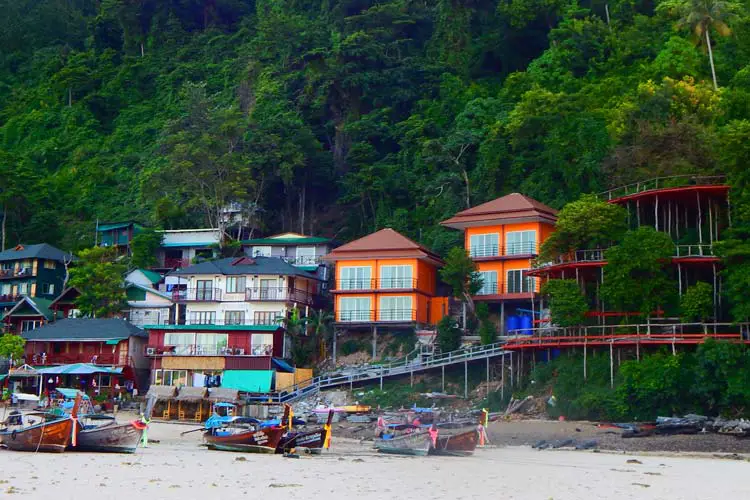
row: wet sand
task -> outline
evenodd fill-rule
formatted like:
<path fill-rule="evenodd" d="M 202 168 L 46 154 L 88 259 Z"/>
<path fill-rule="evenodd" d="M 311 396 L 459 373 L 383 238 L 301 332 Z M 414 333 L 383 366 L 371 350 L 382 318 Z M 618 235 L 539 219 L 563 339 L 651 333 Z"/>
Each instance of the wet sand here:
<path fill-rule="evenodd" d="M 78 453 L 36 454 L 0 450 L 0 497 L 5 498 L 107 500 L 238 498 L 280 497 L 346 499 L 420 498 L 441 499 L 499 498 L 508 499 L 591 499 L 600 498 L 677 499 L 750 498 L 750 483 L 747 479 L 750 462 L 674 456 L 664 457 L 578 451 L 539 451 L 517 446 L 478 449 L 474 456 L 466 458 L 434 457 L 403 457 L 379 455 L 372 450 L 371 443 L 333 436 L 333 448 L 321 456 L 295 459 L 273 456 L 210 451 L 200 446 L 201 438 L 199 431 L 180 438 L 180 433 L 194 426 L 153 422 L 149 437 L 160 441 L 131 455 Z"/>

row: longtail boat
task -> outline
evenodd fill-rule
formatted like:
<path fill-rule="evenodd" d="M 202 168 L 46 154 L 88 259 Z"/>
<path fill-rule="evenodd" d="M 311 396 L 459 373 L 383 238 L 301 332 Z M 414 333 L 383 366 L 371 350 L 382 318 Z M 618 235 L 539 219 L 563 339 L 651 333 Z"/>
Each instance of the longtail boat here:
<path fill-rule="evenodd" d="M 145 424 L 140 421 L 136 421 L 125 423 L 118 423 L 114 417 L 98 415 L 84 415 L 78 423 L 77 430 L 77 446 L 70 448 L 79 451 L 123 453 L 134 453 L 142 437 Z"/>
<path fill-rule="evenodd" d="M 407 424 L 389 425 L 390 429 L 404 432 L 397 434 L 382 434 L 381 437 L 375 440 L 374 446 L 380 453 L 419 456 L 426 456 L 429 452 L 430 448 L 434 446 L 438 433 L 434 426 L 428 430 Z"/>
<path fill-rule="evenodd" d="M 441 433 L 437 436 L 435 444 L 429 449 L 429 454 L 434 455 L 461 456 L 469 456 L 473 454 L 479 439 L 479 432 L 476 428 L 469 431 L 450 435 Z"/>
<path fill-rule="evenodd" d="M 235 419 L 217 428 L 212 428 L 204 433 L 204 439 L 209 449 L 225 451 L 260 453 L 274 454 L 285 431 L 283 427 L 273 427 L 261 428 L 261 423 L 258 419 L 243 417 L 235 417 Z"/>
<path fill-rule="evenodd" d="M 81 398 L 77 398 L 72 410 L 71 416 L 64 415 L 60 416 L 39 412 L 10 415 L 0 433 L 0 443 L 12 450 L 37 452 L 35 451 L 60 453 L 65 451 L 73 436 L 74 424 Z"/>
<path fill-rule="evenodd" d="M 329 411 L 327 421 L 322 428 L 310 431 L 302 432 L 294 432 L 288 422 L 293 418 L 290 414 L 290 409 L 285 404 L 285 419 L 281 420 L 289 430 L 282 438 L 276 451 L 278 453 L 288 452 L 292 450 L 303 450 L 311 454 L 322 454 L 322 449 L 330 447 L 331 426 L 334 414 L 333 410 Z"/>

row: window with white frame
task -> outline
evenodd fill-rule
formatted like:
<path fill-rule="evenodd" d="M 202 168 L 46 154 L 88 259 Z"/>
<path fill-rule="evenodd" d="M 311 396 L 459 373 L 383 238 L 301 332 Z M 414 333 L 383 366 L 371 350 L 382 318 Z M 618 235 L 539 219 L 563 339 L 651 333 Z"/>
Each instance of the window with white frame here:
<path fill-rule="evenodd" d="M 45 284 L 42 284 L 42 293 L 48 295 L 53 295 L 55 291 L 55 289 L 54 284 L 47 283 L 43 283 Z"/>
<path fill-rule="evenodd" d="M 271 257 L 272 251 L 272 247 L 270 246 L 253 246 L 252 252 L 252 256 L 257 257 Z"/>
<path fill-rule="evenodd" d="M 246 276 L 228 276 L 226 283 L 226 293 L 244 293 L 246 288 Z"/>
<path fill-rule="evenodd" d="M 178 370 L 161 369 L 155 370 L 154 377 L 154 385 L 177 386 L 186 386 L 188 381 L 187 378 L 187 370 Z"/>
<path fill-rule="evenodd" d="M 506 235 L 506 255 L 536 254 L 536 231 L 532 230 L 527 231 L 520 231 L 508 232 Z"/>
<path fill-rule="evenodd" d="M 316 249 L 314 246 L 297 246 L 295 253 L 295 263 L 298 265 L 313 265 L 317 264 Z"/>
<path fill-rule="evenodd" d="M 482 257 L 495 256 L 499 255 L 499 233 L 490 233 L 486 234 L 470 235 L 470 257 Z"/>
<path fill-rule="evenodd" d="M 202 325 L 215 324 L 216 318 L 216 312 L 212 311 L 194 311 L 190 313 L 190 324 L 198 324 Z"/>
<path fill-rule="evenodd" d="M 527 293 L 535 291 L 535 278 L 529 277 L 524 277 L 524 273 L 528 271 L 528 269 L 522 270 L 513 270 L 507 271 L 507 293 Z"/>
<path fill-rule="evenodd" d="M 252 334 L 251 339 L 251 354 L 257 356 L 268 356 L 272 355 L 273 351 L 273 334 Z"/>
<path fill-rule="evenodd" d="M 339 285 L 339 289 L 343 290 L 372 289 L 371 278 L 372 268 L 369 266 L 364 266 L 358 267 L 350 266 L 341 268 Z"/>
<path fill-rule="evenodd" d="M 386 289 L 396 289 L 413 288 L 413 283 L 412 278 L 413 274 L 413 270 L 411 265 L 390 265 L 380 267 L 380 283 L 379 288 Z"/>
<path fill-rule="evenodd" d="M 380 297 L 378 319 L 381 321 L 410 321 L 413 319 L 412 314 L 412 296 L 395 296 L 393 297 Z"/>
<path fill-rule="evenodd" d="M 279 324 L 279 318 L 284 317 L 280 311 L 255 311 L 254 314 L 253 321 L 255 325 L 270 325 Z"/>
<path fill-rule="evenodd" d="M 12 286 L 10 284 L 6 283 L 1 285 L 0 286 L 0 295 L 10 295 L 12 290 Z"/>
<path fill-rule="evenodd" d="M 198 333 L 196 336 L 195 354 L 200 355 L 220 355 L 225 354 L 228 343 L 228 334 L 206 333 Z"/>
<path fill-rule="evenodd" d="M 24 332 L 31 331 L 42 326 L 42 321 L 40 320 L 23 320 L 21 323 L 21 331 Z"/>
<path fill-rule="evenodd" d="M 225 325 L 239 325 L 244 324 L 245 320 L 245 311 L 225 311 Z"/>
<path fill-rule="evenodd" d="M 343 297 L 339 299 L 339 321 L 346 322 L 371 321 L 371 301 L 369 297 Z"/>
<path fill-rule="evenodd" d="M 498 294 L 498 271 L 481 271 L 478 273 L 482 282 L 482 286 L 476 295 L 493 295 Z"/>
<path fill-rule="evenodd" d="M 165 333 L 164 344 L 166 346 L 174 347 L 174 355 L 188 355 L 193 354 L 193 348 L 195 344 L 195 333 L 170 333 Z M 172 384 L 163 384 L 167 386 Z"/>
<path fill-rule="evenodd" d="M 53 270 L 56 269 L 57 265 L 57 262 L 53 260 L 44 260 L 44 268 Z"/>

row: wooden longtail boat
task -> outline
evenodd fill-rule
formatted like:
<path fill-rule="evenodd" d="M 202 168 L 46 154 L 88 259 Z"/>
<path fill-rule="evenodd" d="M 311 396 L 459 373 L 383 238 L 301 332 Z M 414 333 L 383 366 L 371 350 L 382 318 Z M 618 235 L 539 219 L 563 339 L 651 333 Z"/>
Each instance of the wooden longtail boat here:
<path fill-rule="evenodd" d="M 204 433 L 204 439 L 209 449 L 227 451 L 261 453 L 274 454 L 286 430 L 282 427 L 273 427 L 261 428 L 260 421 L 252 418 L 238 417 L 220 427 L 210 429 Z"/>
<path fill-rule="evenodd" d="M 304 450 L 312 454 L 321 454 L 323 448 L 327 448 L 331 432 L 331 424 L 333 419 L 334 411 L 330 410 L 326 424 L 321 428 L 312 431 L 304 432 L 300 432 L 288 431 L 282 438 L 276 451 L 278 453 L 288 452 L 293 449 Z M 285 411 L 285 416 L 289 417 Z"/>
<path fill-rule="evenodd" d="M 72 438 L 75 420 L 81 400 L 79 396 L 76 400 L 72 410 L 71 416 L 54 416 L 44 413 L 36 412 L 23 415 L 21 414 L 11 415 L 6 422 L 6 426 L 0 431 L 0 444 L 5 445 L 8 449 L 16 451 L 64 452 Z"/>
<path fill-rule="evenodd" d="M 375 448 L 382 453 L 418 456 L 426 456 L 433 445 L 433 436 L 429 430 L 418 430 L 410 433 L 395 435 L 387 439 L 380 438 L 375 440 Z"/>
<path fill-rule="evenodd" d="M 125 453 L 134 453 L 142 437 L 143 428 L 138 422 L 118 423 L 113 417 L 93 416 L 87 416 L 83 417 L 87 424 L 78 422 L 77 433 L 77 445 L 73 449 L 79 451 Z M 88 423 L 98 421 L 106 421 L 100 424 Z"/>
<path fill-rule="evenodd" d="M 434 455 L 461 456 L 469 456 L 473 454 L 479 439 L 479 433 L 477 429 L 472 430 L 456 434 L 450 435 L 439 434 L 436 440 L 435 445 L 430 448 L 429 454 Z"/>

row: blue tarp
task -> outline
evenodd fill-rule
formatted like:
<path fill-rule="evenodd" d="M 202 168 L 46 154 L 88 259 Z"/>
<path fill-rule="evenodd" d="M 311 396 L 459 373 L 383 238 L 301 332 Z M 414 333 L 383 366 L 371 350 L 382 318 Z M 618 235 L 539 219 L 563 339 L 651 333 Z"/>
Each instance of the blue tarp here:
<path fill-rule="evenodd" d="M 282 359 L 278 358 L 272 358 L 272 362 L 274 367 L 279 371 L 290 373 L 294 373 L 296 369 Z"/>

